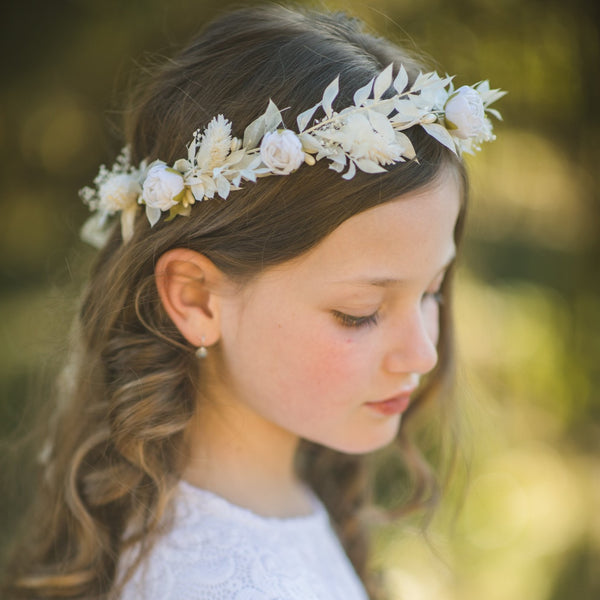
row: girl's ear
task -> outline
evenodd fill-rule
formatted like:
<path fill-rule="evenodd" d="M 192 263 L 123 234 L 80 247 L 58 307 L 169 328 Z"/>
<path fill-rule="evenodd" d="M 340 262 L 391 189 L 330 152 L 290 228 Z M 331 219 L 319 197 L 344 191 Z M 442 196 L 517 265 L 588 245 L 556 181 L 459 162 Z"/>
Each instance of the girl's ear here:
<path fill-rule="evenodd" d="M 220 294 L 227 282 L 226 276 L 205 256 L 189 249 L 175 248 L 161 255 L 155 266 L 155 278 L 158 291 L 163 305 L 170 318 L 185 338 L 195 347 L 212 345 L 220 339 Z"/>

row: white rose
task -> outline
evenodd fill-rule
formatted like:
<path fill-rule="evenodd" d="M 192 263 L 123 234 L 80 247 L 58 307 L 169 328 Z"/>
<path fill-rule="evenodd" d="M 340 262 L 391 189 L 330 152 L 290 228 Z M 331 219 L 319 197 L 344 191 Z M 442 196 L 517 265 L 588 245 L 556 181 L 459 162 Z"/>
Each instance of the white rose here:
<path fill-rule="evenodd" d="M 266 133 L 262 140 L 260 148 L 260 155 L 263 162 L 274 174 L 281 175 L 287 175 L 298 169 L 304 161 L 304 153 L 302 149 L 302 145 L 297 135 L 293 132 L 289 130 L 285 130 Z"/>
<path fill-rule="evenodd" d="M 180 195 L 184 189 L 184 183 L 183 176 L 176 170 L 167 166 L 163 161 L 155 161 L 150 167 L 143 185 L 142 197 L 145 204 L 149 207 L 163 211 L 168 210 L 177 203 L 176 197 Z"/>
<path fill-rule="evenodd" d="M 137 200 L 142 191 L 142 189 L 136 177 L 126 174 L 118 174 L 110 177 L 101 185 L 98 191 L 99 201 L 99 208 L 107 212 L 112 213 L 125 210 L 137 204 Z"/>
<path fill-rule="evenodd" d="M 491 134 L 491 128 L 489 122 L 485 116 L 484 106 L 481 95 L 475 90 L 468 86 L 461 86 L 450 98 L 447 102 L 445 108 L 445 119 L 449 126 L 450 133 L 458 138 L 465 139 L 473 138 L 478 141 L 484 141 L 488 139 Z"/>

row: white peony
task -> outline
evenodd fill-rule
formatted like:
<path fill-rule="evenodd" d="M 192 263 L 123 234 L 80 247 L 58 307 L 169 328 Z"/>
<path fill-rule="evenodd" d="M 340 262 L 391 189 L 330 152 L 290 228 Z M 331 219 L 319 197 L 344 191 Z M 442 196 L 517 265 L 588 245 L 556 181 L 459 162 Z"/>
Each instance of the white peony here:
<path fill-rule="evenodd" d="M 450 98 L 447 102 L 445 108 L 445 118 L 448 125 L 450 133 L 454 136 L 463 139 L 474 139 L 477 141 L 485 141 L 491 139 L 491 127 L 485 113 L 482 97 L 476 90 L 469 86 L 461 86 Z"/>
<path fill-rule="evenodd" d="M 266 133 L 263 137 L 260 148 L 260 155 L 263 162 L 270 170 L 273 173 L 279 175 L 287 175 L 298 169 L 302 164 L 304 160 L 304 154 L 301 143 L 297 135 L 293 132 L 289 130 L 284 130 Z"/>
<path fill-rule="evenodd" d="M 142 196 L 144 203 L 149 207 L 163 211 L 168 210 L 177 203 L 176 197 L 180 195 L 184 189 L 184 180 L 182 175 L 174 169 L 169 167 L 162 161 L 155 161 L 150 167 L 143 185 Z"/>
<path fill-rule="evenodd" d="M 100 187 L 98 191 L 99 204 L 98 208 L 109 213 L 126 210 L 137 204 L 137 200 L 142 191 L 142 189 L 137 178 L 131 175 L 125 174 L 117 174 L 109 176 L 106 180 Z"/>

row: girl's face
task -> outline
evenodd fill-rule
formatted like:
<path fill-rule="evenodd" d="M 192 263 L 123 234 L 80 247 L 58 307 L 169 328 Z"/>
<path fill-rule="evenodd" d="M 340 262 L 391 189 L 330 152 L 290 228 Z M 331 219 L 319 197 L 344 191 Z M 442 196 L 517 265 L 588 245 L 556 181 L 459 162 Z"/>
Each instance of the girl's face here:
<path fill-rule="evenodd" d="M 396 436 L 403 410 L 420 377 L 436 366 L 439 325 L 439 291 L 446 270 L 455 255 L 454 230 L 460 203 L 460 187 L 453 172 L 446 172 L 431 186 L 370 209 L 345 221 L 313 250 L 288 263 L 266 270 L 236 295 L 222 297 L 221 342 L 224 363 L 217 403 L 232 409 L 249 428 L 256 424 L 261 436 L 268 430 L 296 438 L 303 438 L 348 453 L 368 452 L 387 444 Z"/>

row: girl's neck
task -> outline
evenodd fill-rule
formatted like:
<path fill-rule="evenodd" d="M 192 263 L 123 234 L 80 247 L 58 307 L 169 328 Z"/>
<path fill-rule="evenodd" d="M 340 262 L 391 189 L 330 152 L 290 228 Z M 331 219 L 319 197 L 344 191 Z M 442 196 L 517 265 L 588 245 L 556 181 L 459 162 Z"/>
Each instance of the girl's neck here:
<path fill-rule="evenodd" d="M 198 414 L 187 430 L 188 461 L 183 473 L 183 479 L 195 486 L 208 490 L 239 506 L 246 508 L 262 516 L 283 518 L 305 515 L 311 513 L 311 504 L 305 489 L 295 473 L 294 460 L 299 440 L 296 436 L 263 419 L 250 410 L 240 406 L 222 403 L 218 405 L 199 407 Z"/>

